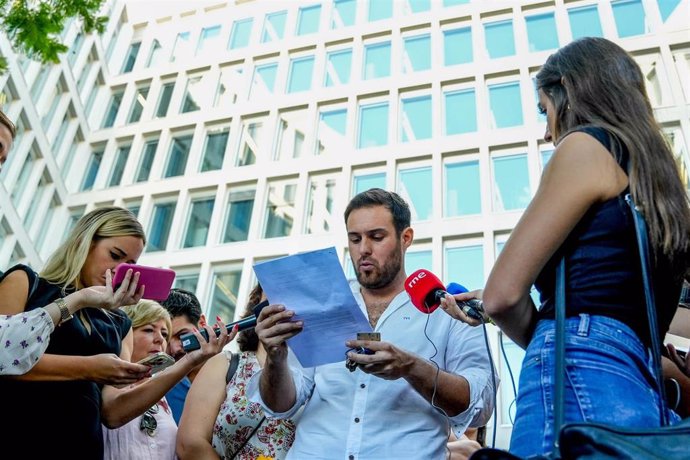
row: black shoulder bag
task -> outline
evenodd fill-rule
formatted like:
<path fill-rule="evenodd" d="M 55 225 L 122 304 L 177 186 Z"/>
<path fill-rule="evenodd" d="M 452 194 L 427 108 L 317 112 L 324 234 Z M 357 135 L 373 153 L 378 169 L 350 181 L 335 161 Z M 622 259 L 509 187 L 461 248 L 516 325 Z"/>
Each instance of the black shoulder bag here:
<path fill-rule="evenodd" d="M 659 398 L 661 428 L 622 428 L 601 424 L 584 422 L 563 424 L 564 385 L 565 365 L 565 260 L 561 259 L 556 272 L 555 306 L 556 310 L 556 366 L 554 400 L 554 432 L 560 432 L 552 452 L 545 456 L 529 457 L 534 459 L 641 460 L 667 460 L 690 459 L 690 418 L 670 427 L 665 401 L 663 379 L 661 368 L 661 354 L 653 287 L 651 279 L 651 269 L 646 224 L 643 217 L 633 202 L 632 197 L 628 194 L 626 200 L 632 212 L 637 238 L 650 333 L 656 384 Z M 471 460 L 520 460 L 517 456 L 495 449 L 482 449 L 471 456 Z"/>

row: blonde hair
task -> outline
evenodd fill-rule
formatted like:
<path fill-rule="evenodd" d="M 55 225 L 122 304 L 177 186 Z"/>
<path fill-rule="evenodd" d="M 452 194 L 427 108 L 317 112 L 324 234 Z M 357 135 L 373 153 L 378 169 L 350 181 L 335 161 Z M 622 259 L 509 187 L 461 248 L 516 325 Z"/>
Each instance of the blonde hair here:
<path fill-rule="evenodd" d="M 92 244 L 106 238 L 128 236 L 134 236 L 142 239 L 143 243 L 146 244 L 145 234 L 141 225 L 135 216 L 128 209 L 112 206 L 95 209 L 80 218 L 67 238 L 50 257 L 40 274 L 41 277 L 54 284 L 62 286 L 64 292 L 69 288 L 81 289 L 80 273 L 88 257 Z"/>
<path fill-rule="evenodd" d="M 123 307 L 120 309 L 129 317 L 132 322 L 132 329 L 134 329 L 160 321 L 161 319 L 165 320 L 169 335 L 171 334 L 172 328 L 170 315 L 167 310 L 158 303 L 152 300 L 141 299 L 137 304 Z"/>

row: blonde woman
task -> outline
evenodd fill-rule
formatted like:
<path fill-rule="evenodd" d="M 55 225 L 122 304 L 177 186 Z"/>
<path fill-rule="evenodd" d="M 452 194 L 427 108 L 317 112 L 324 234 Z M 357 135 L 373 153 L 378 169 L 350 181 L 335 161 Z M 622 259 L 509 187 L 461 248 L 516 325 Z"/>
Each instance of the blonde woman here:
<path fill-rule="evenodd" d="M 111 428 L 119 427 L 143 413 L 162 397 L 169 387 L 190 369 L 217 353 L 229 339 L 224 331 L 218 339 L 212 332 L 208 343 L 198 334 L 203 346 L 156 379 L 150 379 L 139 386 L 120 388 L 140 380 L 148 375 L 149 367 L 130 362 L 133 340 L 130 320 L 122 311 L 97 308 L 84 308 L 72 318 L 66 316 L 52 335 L 48 349 L 31 371 L 12 380 L 0 378 L 0 392 L 3 398 L 3 413 L 12 417 L 0 417 L 0 431 L 5 439 L 17 446 L 30 446 L 32 455 L 42 458 L 46 456 L 99 459 L 103 457 L 103 442 L 101 423 Z M 29 267 L 20 267 L 8 273 L 0 283 L 0 314 L 10 315 L 44 306 L 71 293 L 94 287 L 105 287 L 106 295 L 112 295 L 111 272 L 120 262 L 136 263 L 144 248 L 145 238 L 141 225 L 130 211 L 116 207 L 103 207 L 88 213 L 79 220 L 65 242 L 50 257 L 38 278 L 36 290 L 31 288 L 37 276 Z M 122 304 L 136 304 L 146 287 L 137 288 L 138 278 L 129 273 L 122 287 L 127 293 Z M 74 434 L 78 432 L 78 442 L 74 442 Z"/>

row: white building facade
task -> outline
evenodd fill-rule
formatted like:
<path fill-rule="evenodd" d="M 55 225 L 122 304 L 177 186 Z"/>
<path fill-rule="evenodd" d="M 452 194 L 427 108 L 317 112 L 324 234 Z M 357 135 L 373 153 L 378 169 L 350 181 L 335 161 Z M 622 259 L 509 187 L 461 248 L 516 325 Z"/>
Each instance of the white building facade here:
<path fill-rule="evenodd" d="M 18 124 L 19 135 L 0 176 L 0 270 L 22 261 L 38 269 L 81 215 L 98 206 L 115 204 L 136 212 L 150 239 L 140 263 L 176 269 L 176 285 L 197 292 L 208 317 L 237 318 L 256 280 L 252 268 L 255 262 L 335 245 L 348 275 L 352 276 L 342 212 L 353 195 L 374 186 L 397 191 L 411 204 L 416 238 L 406 257 L 407 273 L 423 267 L 471 289 L 481 288 L 499 251 L 535 191 L 553 146 L 542 141 L 546 120 L 537 113 L 534 75 L 551 52 L 576 38 L 591 35 L 611 38 L 633 54 L 642 67 L 656 114 L 674 149 L 686 186 L 690 129 L 690 0 L 465 1 L 461 0 L 366 0 L 258 1 L 242 2 L 112 2 L 105 7 L 110 21 L 103 36 L 84 35 L 75 21 L 63 33 L 63 42 L 72 46 L 59 64 L 46 66 L 13 54 L 6 37 L 0 36 L 0 52 L 9 61 L 9 70 L 0 79 L 2 109 Z M 499 351 L 500 333 L 492 328 L 492 348 L 503 382 L 499 397 L 498 432 L 500 445 L 506 445 L 510 433 L 513 393 L 504 358 Z M 506 342 L 506 351 L 515 375 L 519 372 L 520 350 Z"/>

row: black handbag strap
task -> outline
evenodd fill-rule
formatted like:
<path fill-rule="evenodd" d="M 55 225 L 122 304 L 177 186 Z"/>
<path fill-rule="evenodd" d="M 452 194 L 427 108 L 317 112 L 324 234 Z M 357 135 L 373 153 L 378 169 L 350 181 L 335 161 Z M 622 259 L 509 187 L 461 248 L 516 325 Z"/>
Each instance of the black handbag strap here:
<path fill-rule="evenodd" d="M 232 378 L 236 372 L 239 362 L 239 354 L 235 353 L 232 353 L 232 356 L 229 362 L 229 366 L 226 375 L 226 384 L 228 384 L 232 379 Z"/>
<path fill-rule="evenodd" d="M 646 224 L 639 210 L 635 205 L 630 194 L 626 194 L 625 199 L 630 208 L 632 213 L 640 257 L 642 278 L 649 326 L 653 364 L 657 389 L 659 396 L 660 416 L 661 426 L 668 426 L 668 416 L 665 405 L 665 392 L 661 368 L 661 350 L 658 329 L 654 293 L 651 278 L 651 269 Z M 555 361 L 554 416 L 554 454 L 558 454 L 558 435 L 564 423 L 564 395 L 565 361 L 565 257 L 563 257 L 558 264 L 556 271 L 555 307 L 556 325 Z"/>
<path fill-rule="evenodd" d="M 254 435 L 263 423 L 265 421 L 266 417 L 264 415 L 260 421 L 254 428 L 252 432 L 249 435 L 244 441 L 241 446 L 237 449 L 233 455 L 232 454 L 231 460 L 235 459 L 240 452 L 242 451 L 245 446 Z"/>

